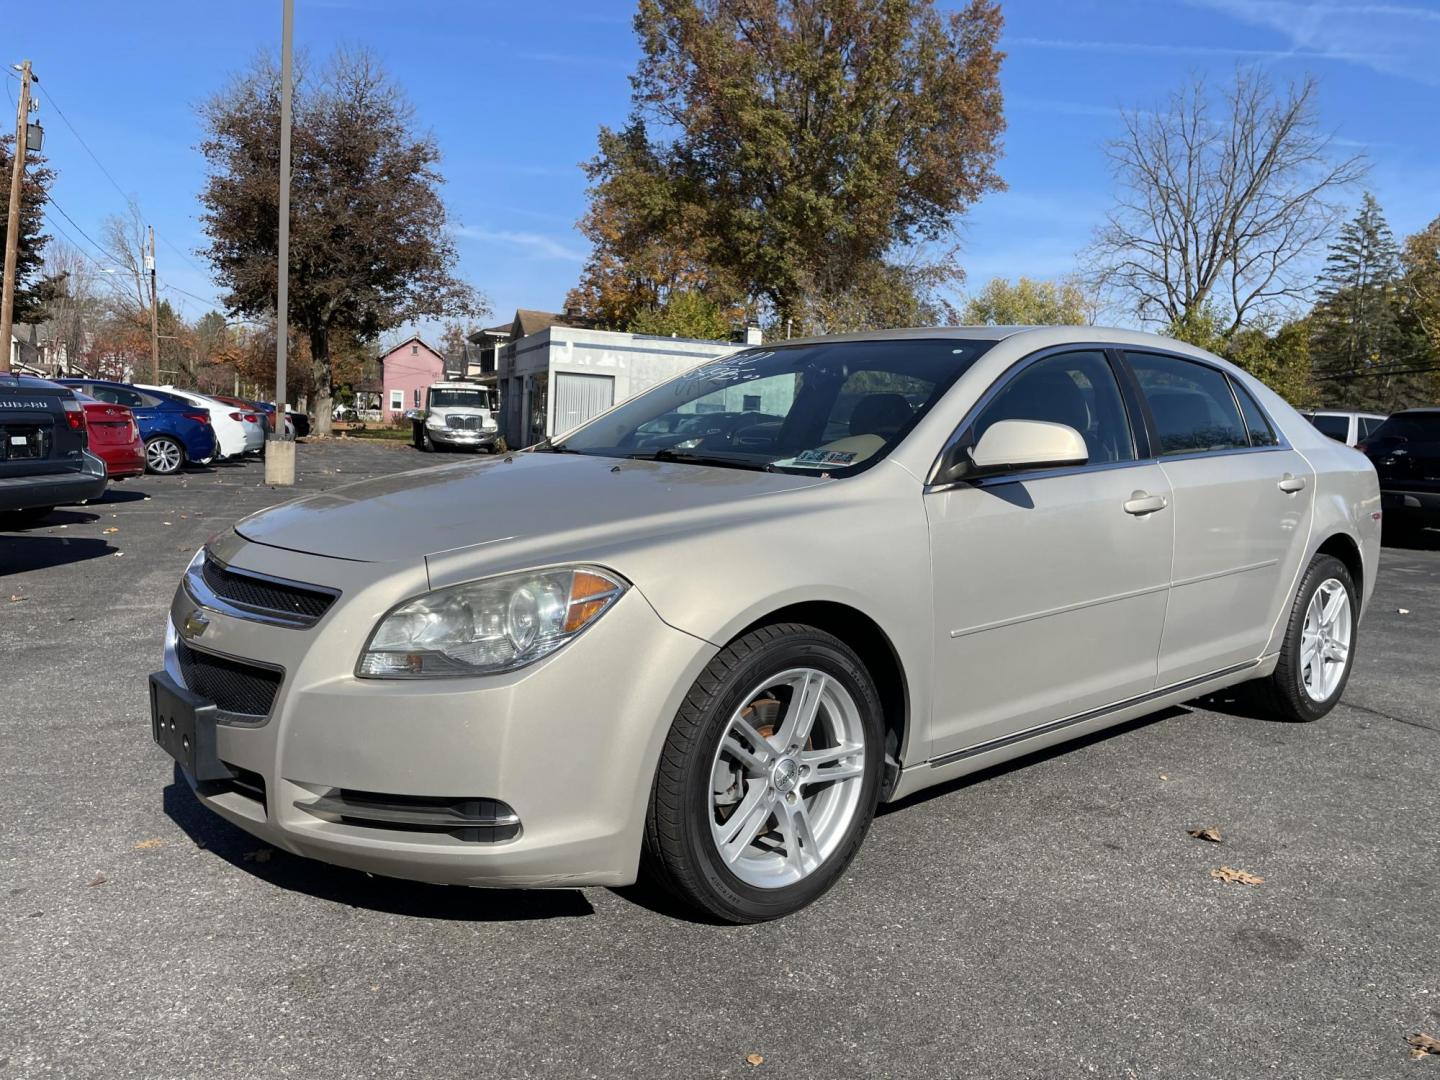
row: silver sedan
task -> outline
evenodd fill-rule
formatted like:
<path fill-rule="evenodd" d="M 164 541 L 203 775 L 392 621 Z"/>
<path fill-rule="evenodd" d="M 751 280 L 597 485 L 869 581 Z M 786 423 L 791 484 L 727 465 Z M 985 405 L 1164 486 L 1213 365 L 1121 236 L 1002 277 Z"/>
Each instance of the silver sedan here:
<path fill-rule="evenodd" d="M 857 853 L 878 804 L 1220 688 L 1246 682 L 1279 718 L 1307 722 L 1326 715 L 1343 693 L 1378 563 L 1381 509 L 1376 475 L 1364 456 L 1323 436 L 1263 384 L 1212 354 L 1152 335 L 1097 328 L 988 328 L 893 331 L 747 349 L 657 386 L 561 437 L 507 457 L 392 476 L 309 497 L 248 517 L 196 555 L 173 599 L 163 670 L 151 677 L 153 732 L 209 808 L 283 850 L 375 873 L 435 882 L 496 886 L 628 885 L 642 870 L 710 917 L 739 923 L 783 916 L 822 895 Z M 687 418 L 724 413 L 725 424 L 690 424 Z"/>

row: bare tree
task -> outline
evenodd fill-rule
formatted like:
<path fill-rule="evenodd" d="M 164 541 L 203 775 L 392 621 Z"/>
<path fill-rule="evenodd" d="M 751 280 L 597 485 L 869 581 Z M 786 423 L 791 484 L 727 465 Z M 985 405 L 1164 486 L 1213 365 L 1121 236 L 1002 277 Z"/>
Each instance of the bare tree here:
<path fill-rule="evenodd" d="M 103 314 L 101 302 L 96 290 L 96 274 L 85 254 L 65 240 L 52 240 L 45 252 L 43 275 L 53 288 L 41 308 L 47 326 L 46 333 L 57 364 L 57 373 L 61 373 L 61 361 L 66 372 L 81 360 L 92 344 L 96 326 Z"/>
<path fill-rule="evenodd" d="M 1314 277 L 1306 259 L 1321 247 L 1344 208 L 1335 198 L 1366 174 L 1363 155 L 1336 158 L 1333 138 L 1319 126 L 1315 108 L 1316 82 L 1309 78 L 1279 94 L 1262 74 L 1241 69 L 1216 106 L 1202 79 L 1195 78 L 1158 111 L 1124 113 L 1125 134 L 1108 148 L 1120 195 L 1092 247 L 1097 284 L 1119 294 L 1119 299 L 1144 320 L 1184 326 L 1216 310 L 1233 333 L 1255 315 L 1302 297 Z"/>
<path fill-rule="evenodd" d="M 104 249 L 115 265 L 108 274 L 114 299 L 121 313 L 131 315 L 148 309 L 150 303 L 148 283 L 145 274 L 146 226 L 139 206 L 131 199 L 124 215 L 113 215 L 104 222 L 101 234 Z"/>

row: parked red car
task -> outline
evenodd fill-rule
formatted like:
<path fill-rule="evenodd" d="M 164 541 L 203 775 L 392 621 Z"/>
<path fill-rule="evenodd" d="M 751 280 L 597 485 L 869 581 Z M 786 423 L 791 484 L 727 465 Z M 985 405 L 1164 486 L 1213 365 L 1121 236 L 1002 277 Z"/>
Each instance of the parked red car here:
<path fill-rule="evenodd" d="M 89 450 L 104 461 L 111 480 L 141 474 L 145 471 L 145 449 L 138 425 L 130 409 L 126 406 L 101 401 L 77 391 L 76 396 L 82 405 L 89 434 Z"/>

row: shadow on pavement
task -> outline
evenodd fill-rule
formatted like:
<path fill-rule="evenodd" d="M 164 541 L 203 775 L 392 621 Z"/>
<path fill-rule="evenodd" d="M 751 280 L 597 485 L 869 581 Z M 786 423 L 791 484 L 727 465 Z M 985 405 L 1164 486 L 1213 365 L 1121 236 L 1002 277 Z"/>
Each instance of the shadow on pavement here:
<path fill-rule="evenodd" d="M 1122 735 L 1157 722 L 1190 714 L 1185 707 L 1173 706 L 1006 761 L 913 794 L 899 801 L 881 805 L 877 811 L 877 817 L 908 809 L 922 803 L 1011 772 L 1026 768 L 1072 751 Z"/>
<path fill-rule="evenodd" d="M 103 540 L 60 536 L 12 536 L 0 535 L 0 576 L 62 566 L 114 554 L 116 549 Z M 86 520 L 95 520 L 94 515 L 87 515 Z"/>
<path fill-rule="evenodd" d="M 141 501 L 148 497 L 148 492 L 129 486 L 140 481 L 140 477 L 136 477 L 122 481 L 111 481 L 104 495 L 99 499 L 87 504 L 91 506 L 120 504 Z M 123 489 L 113 486 L 118 482 L 124 482 L 127 486 Z"/>
<path fill-rule="evenodd" d="M 444 886 L 369 875 L 362 872 L 296 856 L 269 846 L 201 805 L 176 766 L 171 784 L 163 790 L 163 812 L 197 844 L 240 870 L 285 889 L 352 907 L 411 917 L 476 922 L 524 921 L 592 915 L 595 910 L 580 890 L 505 890 Z"/>

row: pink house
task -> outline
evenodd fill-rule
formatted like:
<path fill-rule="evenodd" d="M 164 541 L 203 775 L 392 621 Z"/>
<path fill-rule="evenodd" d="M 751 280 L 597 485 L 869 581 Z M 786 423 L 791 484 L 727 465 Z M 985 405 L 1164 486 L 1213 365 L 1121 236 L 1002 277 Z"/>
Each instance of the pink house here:
<path fill-rule="evenodd" d="M 444 357 L 417 336 L 413 336 L 382 355 L 380 359 L 383 392 L 381 405 L 383 421 L 392 422 L 399 421 L 407 410 L 423 408 L 425 403 L 425 389 L 433 382 L 441 381 L 445 372 Z"/>

